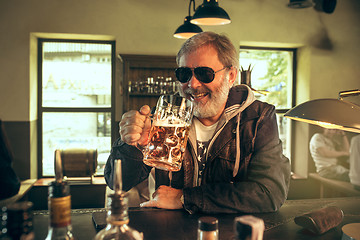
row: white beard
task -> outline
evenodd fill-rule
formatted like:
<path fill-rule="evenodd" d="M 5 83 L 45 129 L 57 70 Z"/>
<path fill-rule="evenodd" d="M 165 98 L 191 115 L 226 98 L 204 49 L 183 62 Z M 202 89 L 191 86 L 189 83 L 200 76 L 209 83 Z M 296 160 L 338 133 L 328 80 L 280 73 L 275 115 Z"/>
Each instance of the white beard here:
<path fill-rule="evenodd" d="M 220 86 L 217 90 L 212 92 L 208 95 L 209 99 L 204 105 L 200 102 L 194 102 L 194 116 L 198 117 L 199 118 L 208 118 L 212 117 L 216 115 L 220 112 L 223 111 L 223 107 L 227 101 L 230 88 L 229 77 L 228 73 L 227 75 L 226 73 L 226 77 L 223 78 L 222 84 L 220 84 Z M 192 89 L 188 89 L 184 91 L 180 86 L 179 88 L 179 92 L 181 96 L 186 96 L 191 93 L 198 92 L 196 91 L 203 92 L 209 92 L 209 90 L 205 87 L 201 87 L 201 89 L 194 90 Z"/>

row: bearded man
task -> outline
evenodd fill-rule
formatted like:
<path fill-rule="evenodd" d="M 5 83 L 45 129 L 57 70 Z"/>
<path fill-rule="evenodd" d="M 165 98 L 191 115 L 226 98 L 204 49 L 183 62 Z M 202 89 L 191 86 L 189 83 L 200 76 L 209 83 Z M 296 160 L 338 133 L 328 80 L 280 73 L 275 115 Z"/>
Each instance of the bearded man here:
<path fill-rule="evenodd" d="M 179 209 L 183 208 L 190 213 L 200 212 L 209 213 L 232 213 L 236 212 L 249 213 L 271 212 L 277 211 L 287 198 L 290 178 L 290 162 L 282 153 L 282 144 L 279 137 L 275 111 L 275 106 L 256 100 L 253 93 L 249 87 L 245 85 L 233 86 L 238 74 L 239 65 L 237 51 L 229 39 L 225 36 L 210 32 L 202 32 L 188 39 L 183 45 L 177 55 L 177 63 L 179 67 L 175 72 L 178 82 L 178 87 L 180 95 L 192 101 L 194 105 L 194 116 L 185 153 L 181 170 L 173 173 L 170 188 L 168 172 L 156 169 L 155 174 L 155 190 L 152 200 L 142 203 L 141 207 L 153 207 L 169 209 Z M 114 144 L 105 168 L 105 178 L 108 185 L 112 189 L 113 183 L 114 159 L 122 159 L 123 181 L 123 187 L 126 191 L 147 178 L 152 168 L 142 162 L 143 156 L 140 148 L 147 143 L 151 124 L 149 117 L 150 107 L 145 105 L 138 111 L 133 110 L 124 114 L 119 124 L 120 137 Z"/>

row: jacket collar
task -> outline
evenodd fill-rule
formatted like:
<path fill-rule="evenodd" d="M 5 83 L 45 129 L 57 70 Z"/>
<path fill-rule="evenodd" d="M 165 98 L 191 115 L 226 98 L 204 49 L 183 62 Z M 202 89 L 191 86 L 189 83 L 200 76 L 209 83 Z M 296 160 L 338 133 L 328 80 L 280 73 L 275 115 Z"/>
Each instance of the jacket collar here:
<path fill-rule="evenodd" d="M 242 115 L 240 124 L 260 116 L 258 114 L 253 108 L 246 108 L 251 105 L 256 99 L 252 91 L 248 86 L 244 84 L 240 84 L 232 87 L 229 92 L 228 100 L 227 101 L 224 112 L 220 119 L 219 118 L 219 123 L 215 132 L 219 130 L 224 127 L 224 125 L 228 123 L 230 119 L 241 113 Z M 196 143 L 196 137 L 194 124 L 192 124 L 190 130 L 189 139 L 191 143 Z"/>
<path fill-rule="evenodd" d="M 221 126 L 240 113 L 243 114 L 242 112 L 256 100 L 256 99 L 252 91 L 248 86 L 244 84 L 240 84 L 240 85 L 235 86 L 230 89 L 228 99 L 225 108 L 224 113 L 220 119 L 219 127 L 220 126 Z M 253 118 L 255 118 L 259 115 L 254 111 L 246 111 L 247 113 L 242 117 L 241 122 L 243 122 Z"/>

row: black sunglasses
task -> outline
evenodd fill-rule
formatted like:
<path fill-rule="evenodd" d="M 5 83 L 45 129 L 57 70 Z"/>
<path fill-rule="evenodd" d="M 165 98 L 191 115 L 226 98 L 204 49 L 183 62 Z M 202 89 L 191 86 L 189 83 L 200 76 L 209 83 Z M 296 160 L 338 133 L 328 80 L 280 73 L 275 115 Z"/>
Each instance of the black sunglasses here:
<path fill-rule="evenodd" d="M 181 83 L 185 83 L 189 81 L 192 77 L 194 72 L 195 78 L 204 83 L 209 83 L 213 81 L 215 77 L 215 74 L 227 68 L 231 68 L 231 66 L 227 66 L 215 72 L 212 68 L 208 67 L 195 67 L 197 68 L 181 67 L 175 69 L 175 73 L 176 77 Z"/>

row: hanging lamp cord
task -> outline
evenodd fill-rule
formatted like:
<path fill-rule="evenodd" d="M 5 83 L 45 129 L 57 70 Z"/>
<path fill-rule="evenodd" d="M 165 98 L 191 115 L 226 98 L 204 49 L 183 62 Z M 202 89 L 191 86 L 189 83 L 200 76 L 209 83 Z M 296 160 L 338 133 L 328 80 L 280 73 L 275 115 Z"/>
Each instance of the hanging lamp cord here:
<path fill-rule="evenodd" d="M 193 3 L 193 10 L 195 13 L 195 0 L 190 0 L 189 5 L 188 17 L 189 16 L 191 16 L 191 3 Z"/>

